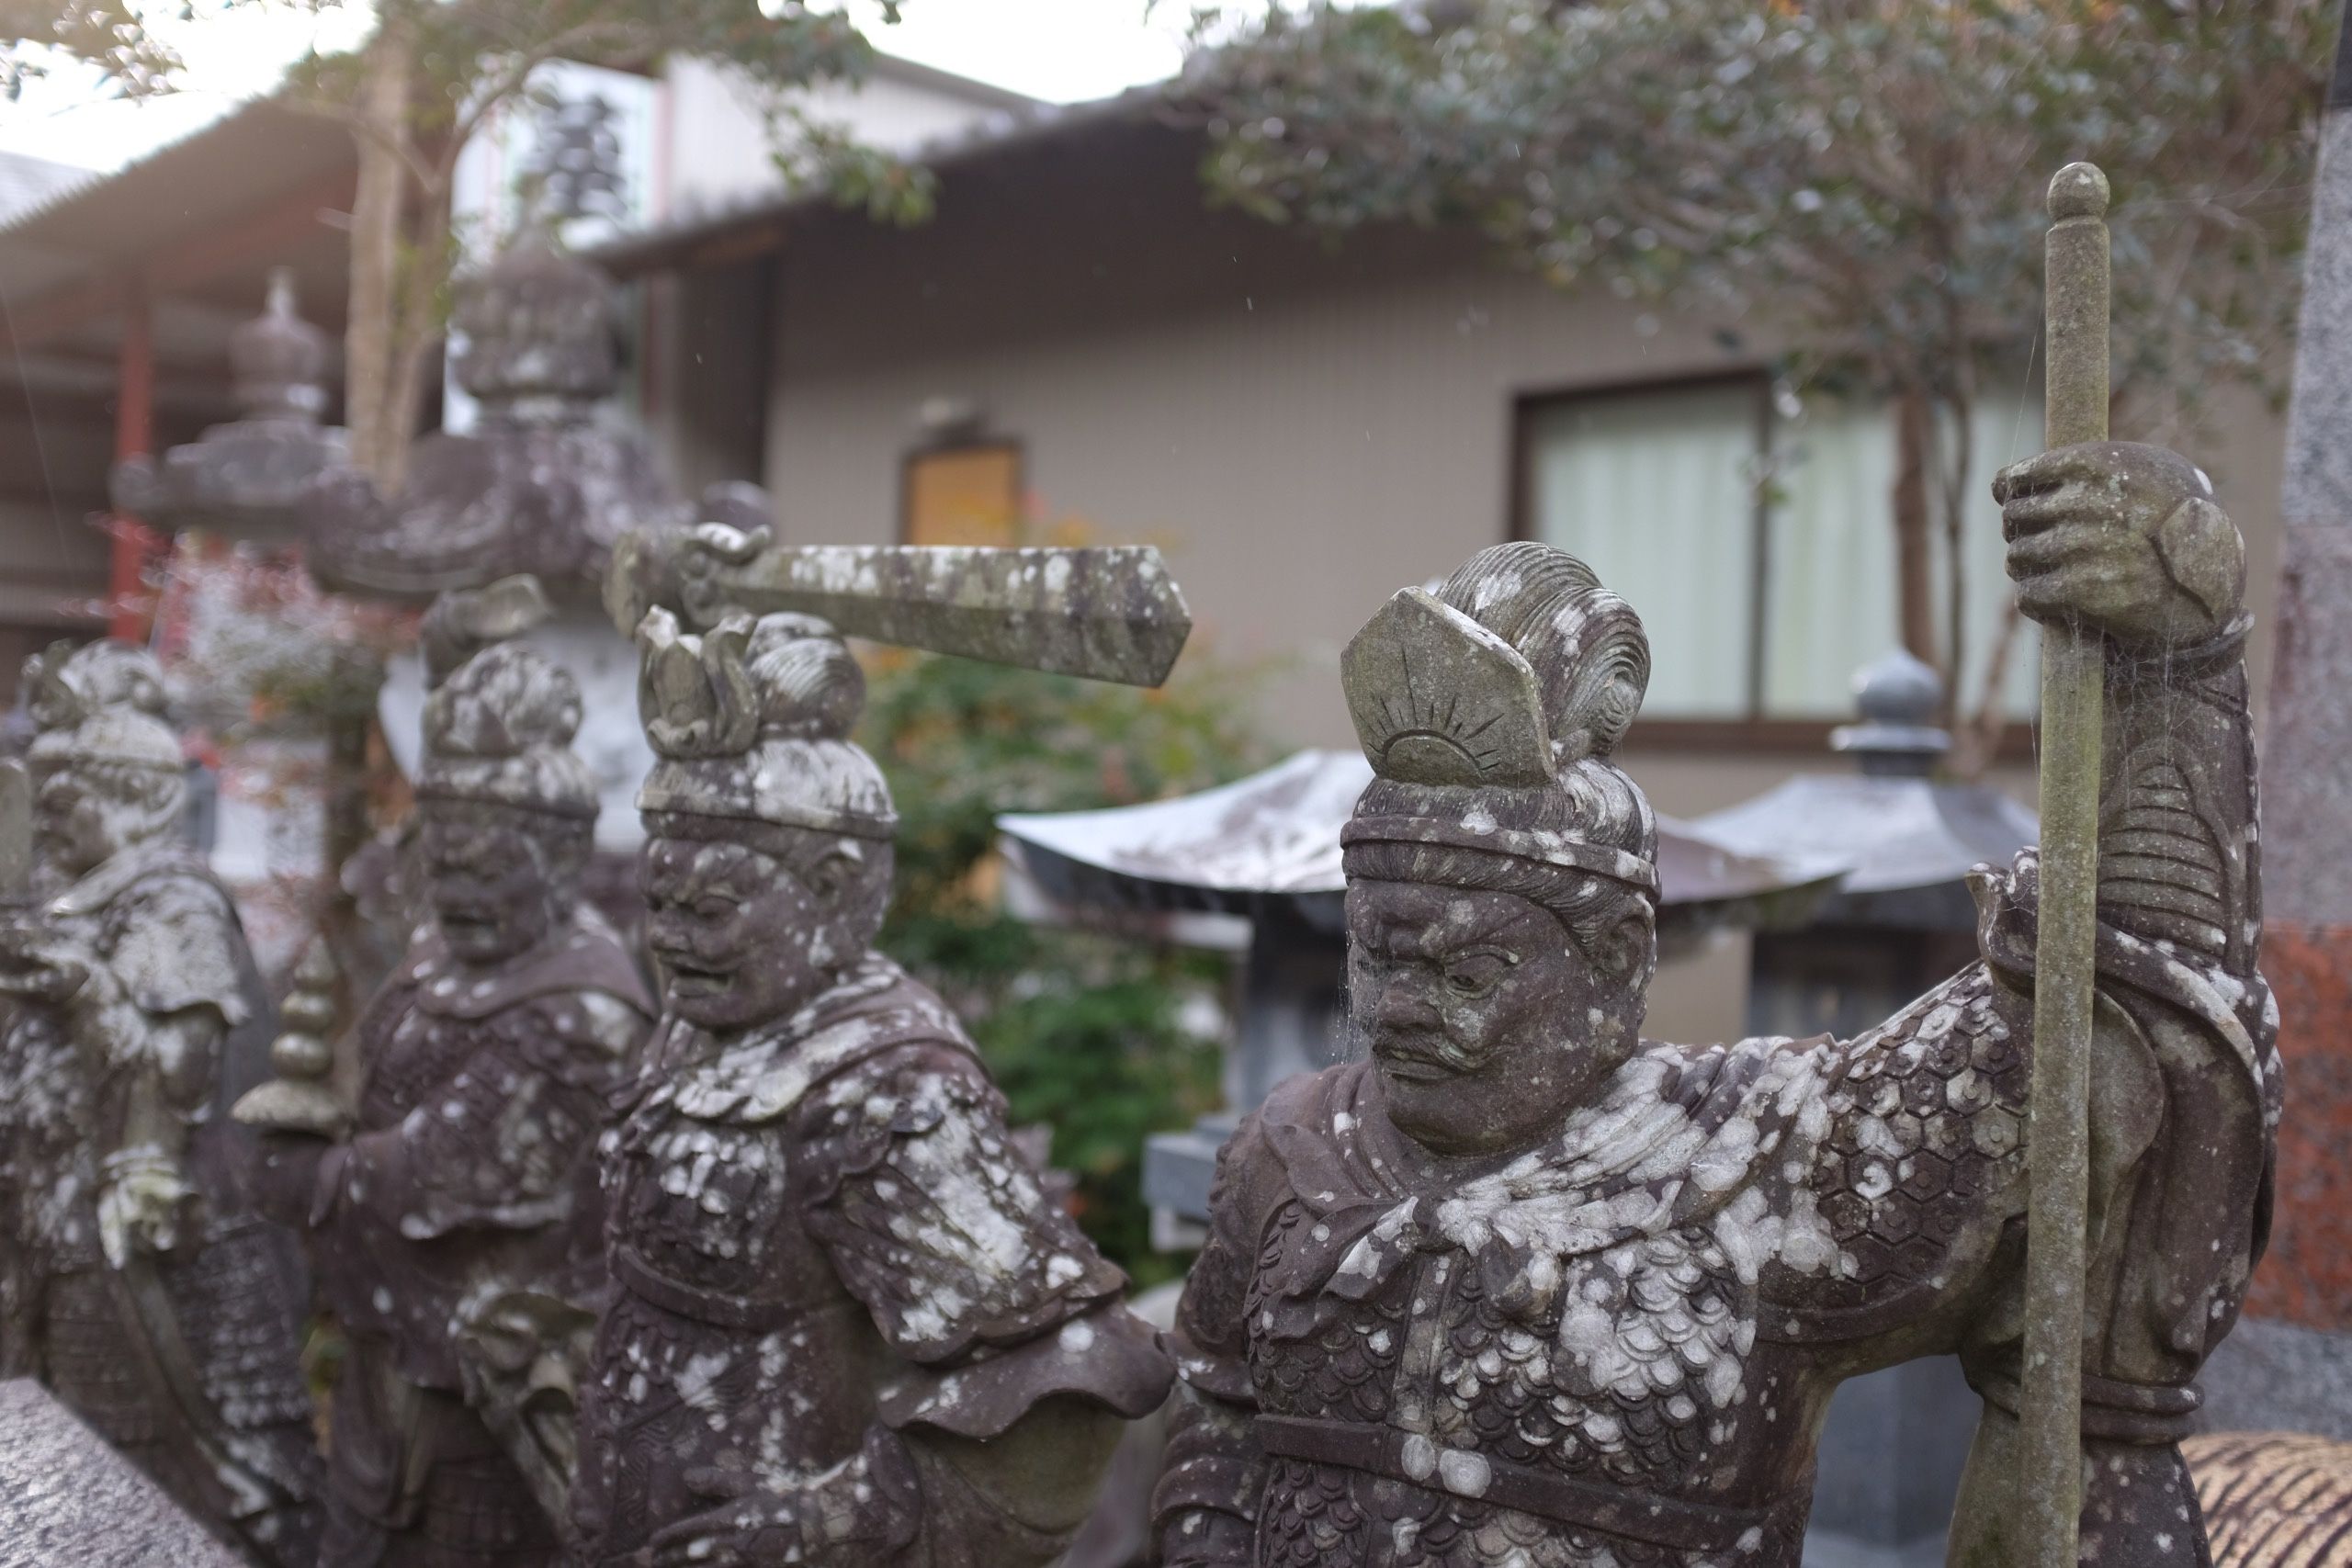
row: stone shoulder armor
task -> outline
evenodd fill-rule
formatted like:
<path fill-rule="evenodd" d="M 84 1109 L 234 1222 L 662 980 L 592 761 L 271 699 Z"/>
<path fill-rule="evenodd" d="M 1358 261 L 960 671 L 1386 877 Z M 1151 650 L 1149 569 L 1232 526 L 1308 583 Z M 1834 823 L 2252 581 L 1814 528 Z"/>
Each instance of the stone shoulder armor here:
<path fill-rule="evenodd" d="M 251 991 L 241 922 L 230 897 L 194 852 L 176 843 L 136 846 L 114 857 L 57 897 L 51 908 L 66 921 L 93 920 L 96 942 L 136 1005 L 149 1013 L 165 1014 L 199 1005 L 211 1005 L 232 1028 L 256 1014 L 256 998 Z"/>
<path fill-rule="evenodd" d="M 2026 1004 L 1976 964 L 1929 992 L 1877 1028 L 1826 1048 L 1818 1124 L 1781 1176 L 1786 1190 L 1774 1205 L 1817 1218 L 1814 1235 L 1830 1253 L 1829 1267 L 1797 1267 L 1777 1256 L 1763 1269 L 1759 1337 L 1833 1353 L 1891 1333 L 1915 1333 L 1979 1280 L 2010 1215 L 2021 1212 L 2025 1175 Z"/>
<path fill-rule="evenodd" d="M 806 1104 L 799 1120 L 812 1168 L 807 1222 L 850 1294 L 862 1303 L 888 1346 L 910 1365 L 883 1388 L 877 1412 L 893 1427 L 929 1427 L 973 1439 L 998 1437 L 1039 1400 L 1053 1394 L 1081 1396 L 1133 1419 L 1159 1406 L 1173 1375 L 1149 1328 L 1120 1307 L 1126 1277 L 1094 1249 L 1009 1134 L 1003 1099 L 970 1055 L 914 1043 L 873 1057 L 831 1080 Z"/>

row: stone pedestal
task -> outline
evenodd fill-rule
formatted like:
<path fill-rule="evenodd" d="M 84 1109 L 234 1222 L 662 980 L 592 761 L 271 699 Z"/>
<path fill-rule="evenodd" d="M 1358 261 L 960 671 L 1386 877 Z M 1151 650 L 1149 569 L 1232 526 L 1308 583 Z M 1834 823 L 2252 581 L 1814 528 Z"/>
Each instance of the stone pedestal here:
<path fill-rule="evenodd" d="M 0 1568 L 237 1568 L 239 1560 L 175 1504 L 162 1491 L 36 1383 L 21 1380 L 0 1384 Z"/>

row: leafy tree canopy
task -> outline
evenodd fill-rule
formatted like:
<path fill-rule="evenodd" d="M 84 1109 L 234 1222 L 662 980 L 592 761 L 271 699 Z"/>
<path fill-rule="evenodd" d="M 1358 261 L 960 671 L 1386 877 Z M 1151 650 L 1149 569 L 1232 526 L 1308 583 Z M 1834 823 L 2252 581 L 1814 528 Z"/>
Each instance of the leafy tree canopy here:
<path fill-rule="evenodd" d="M 2178 441 L 2205 390 L 2232 382 L 2268 385 L 2290 339 L 2332 7 L 2319 0 L 1414 0 L 1377 6 L 1219 6 L 1202 32 L 1229 40 L 1196 54 L 1187 102 L 1212 136 L 1205 175 L 1214 195 L 1263 218 L 1337 233 L 1375 222 L 1474 223 L 1548 279 L 1762 324 L 1795 384 L 1826 372 L 1890 400 L 1899 444 L 1891 508 L 1903 638 L 1962 695 L 1961 520 L 1973 466 L 1968 417 L 1990 358 L 2013 384 L 2037 346 L 2045 183 L 2067 161 L 2097 160 L 2112 181 L 2117 428 L 2144 439 Z M 1995 700 L 2015 622 L 1989 652 L 1967 753 L 1980 760 L 2003 718 Z M 1938 517 L 1949 566 L 1941 636 L 1929 582 Z"/>
<path fill-rule="evenodd" d="M 1677 295 L 1728 305 L 1756 305 L 1893 382 L 1942 387 L 1962 374 L 1962 344 L 2014 344 L 2038 317 L 2044 185 L 2054 169 L 2077 157 L 2100 162 L 2113 183 L 2120 384 L 2152 376 L 2192 389 L 2208 367 L 2249 371 L 2290 323 L 2331 7 L 2313 0 L 1498 0 L 1344 9 L 1325 2 L 1302 12 L 1273 8 L 1242 41 L 1204 55 L 1195 84 L 1215 140 L 1207 173 L 1217 194 L 1265 218 L 1337 230 L 1383 220 L 1475 221 L 1556 283 L 1595 282 L 1629 298 Z"/>

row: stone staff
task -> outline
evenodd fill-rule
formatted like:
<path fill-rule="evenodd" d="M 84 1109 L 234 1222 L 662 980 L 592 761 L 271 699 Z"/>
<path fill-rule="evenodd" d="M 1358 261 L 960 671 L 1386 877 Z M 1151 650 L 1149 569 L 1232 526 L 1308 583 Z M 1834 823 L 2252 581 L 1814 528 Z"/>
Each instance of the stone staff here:
<path fill-rule="evenodd" d="M 2041 892 L 2033 1005 L 2035 1054 L 2030 1100 L 2030 1182 L 2025 1334 L 2019 1395 L 2018 1500 L 2026 1514 L 2030 1568 L 2075 1568 L 2081 1506 L 2080 1442 L 2088 1167 L 2088 1106 L 2097 921 L 2098 804 L 2102 750 L 2103 638 L 2087 626 L 2053 624 L 2044 627 L 2041 677 Z M 2108 437 L 2109 276 L 2107 179 L 2094 164 L 2077 162 L 2059 170 L 2048 190 L 2045 445 L 2052 450 Z"/>

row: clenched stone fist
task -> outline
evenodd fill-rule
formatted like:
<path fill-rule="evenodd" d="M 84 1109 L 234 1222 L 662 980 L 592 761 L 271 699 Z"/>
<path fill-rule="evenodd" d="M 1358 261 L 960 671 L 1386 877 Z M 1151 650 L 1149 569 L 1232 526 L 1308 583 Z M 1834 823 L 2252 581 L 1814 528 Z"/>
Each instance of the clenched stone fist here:
<path fill-rule="evenodd" d="M 2174 452 L 2150 445 L 2106 442 L 2060 448 L 2007 468 L 1993 481 L 2008 543 L 2007 564 L 2023 614 L 2040 622 L 2081 625 L 2134 649 L 2192 646 L 2220 634 L 2237 615 L 2245 585 L 2245 549 L 2237 529 L 2213 501 L 2211 483 L 2202 471 Z"/>

